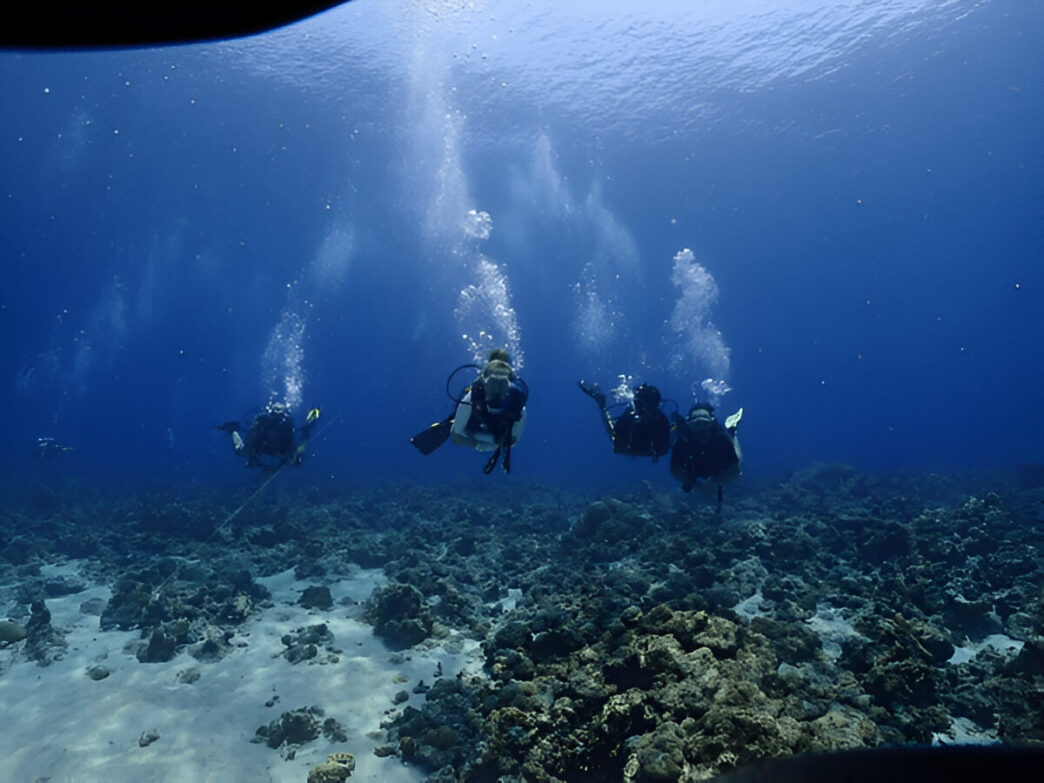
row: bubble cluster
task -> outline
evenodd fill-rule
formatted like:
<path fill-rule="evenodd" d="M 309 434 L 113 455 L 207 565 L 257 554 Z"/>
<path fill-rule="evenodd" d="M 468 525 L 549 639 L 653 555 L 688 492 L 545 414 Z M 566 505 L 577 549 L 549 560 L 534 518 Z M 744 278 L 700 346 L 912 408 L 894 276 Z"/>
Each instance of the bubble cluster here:
<path fill-rule="evenodd" d="M 610 303 L 600 296 L 594 285 L 592 277 L 585 268 L 585 279 L 576 285 L 574 289 L 578 297 L 577 306 L 577 316 L 574 322 L 574 329 L 578 340 L 591 352 L 604 353 L 615 335 L 616 327 L 613 310 Z"/>
<path fill-rule="evenodd" d="M 691 378 L 698 373 L 711 376 L 699 384 L 714 401 L 730 389 L 725 381 L 730 367 L 730 352 L 724 343 L 721 333 L 710 319 L 711 309 L 718 297 L 718 288 L 711 273 L 696 261 L 693 252 L 687 248 L 675 254 L 671 279 L 679 294 L 669 321 L 671 357 L 672 370 Z"/>
<path fill-rule="evenodd" d="M 493 225 L 492 218 L 488 212 L 471 209 L 466 214 L 462 226 L 465 233 L 470 237 L 482 240 L 488 239 L 491 234 Z"/>
<path fill-rule="evenodd" d="M 521 334 L 516 313 L 511 304 L 511 298 L 506 276 L 498 266 L 480 254 L 477 260 L 475 274 L 475 282 L 461 290 L 454 313 L 465 345 L 476 363 L 484 362 L 492 348 L 502 347 L 508 350 L 516 369 L 520 369 L 524 363 L 521 347 Z"/>
<path fill-rule="evenodd" d="M 615 403 L 629 403 L 633 402 L 634 396 L 633 388 L 635 384 L 635 376 L 621 373 L 617 375 L 618 382 L 617 386 L 612 389 L 611 392 Z"/>
<path fill-rule="evenodd" d="M 302 401 L 304 381 L 304 354 L 303 341 L 305 330 L 305 321 L 291 310 L 284 310 L 280 320 L 272 332 L 262 357 L 262 373 L 268 396 L 268 402 L 281 401 L 291 409 L 298 407 Z"/>
<path fill-rule="evenodd" d="M 732 390 L 730 386 L 724 380 L 720 379 L 707 378 L 700 382 L 699 386 L 710 400 L 714 402 L 720 399 L 727 393 Z"/>

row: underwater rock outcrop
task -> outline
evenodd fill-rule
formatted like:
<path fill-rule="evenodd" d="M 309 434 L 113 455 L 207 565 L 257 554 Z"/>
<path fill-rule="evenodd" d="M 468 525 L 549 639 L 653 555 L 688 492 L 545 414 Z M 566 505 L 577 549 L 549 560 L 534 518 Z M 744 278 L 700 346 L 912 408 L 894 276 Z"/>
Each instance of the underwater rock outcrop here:
<path fill-rule="evenodd" d="M 32 602 L 31 607 L 31 615 L 25 626 L 26 636 L 24 651 L 27 657 L 35 661 L 39 666 L 46 666 L 62 656 L 67 646 L 64 632 L 54 627 L 51 623 L 51 614 L 43 600 L 39 599 Z"/>
<path fill-rule="evenodd" d="M 315 740 L 321 735 L 332 741 L 345 742 L 347 737 L 341 724 L 333 718 L 324 718 L 324 710 L 316 705 L 283 712 L 280 717 L 257 729 L 252 742 L 259 743 L 263 742 L 273 749 L 277 749 L 283 746 L 299 746 Z"/>
<path fill-rule="evenodd" d="M 11 645 L 26 638 L 27 632 L 26 627 L 16 622 L 6 621 L 0 621 L 0 645 L 5 646 Z"/>
<path fill-rule="evenodd" d="M 350 777 L 355 768 L 355 759 L 353 755 L 345 752 L 330 754 L 325 762 L 311 769 L 308 774 L 307 783 L 341 783 Z"/>
<path fill-rule="evenodd" d="M 776 485 L 730 491 L 721 514 L 680 492 L 659 492 L 645 486 L 597 499 L 555 488 L 512 485 L 510 503 L 497 491 L 471 487 L 458 493 L 427 487 L 326 489 L 286 494 L 239 516 L 221 531 L 220 545 L 205 542 L 225 499 L 185 500 L 153 516 L 171 535 L 152 538 L 142 509 L 164 504 L 156 497 L 88 498 L 68 520 L 56 516 L 60 503 L 36 519 L 30 503 L 12 505 L 18 531 L 4 534 L 0 557 L 24 559 L 19 578 L 40 587 L 40 558 L 67 551 L 89 551 L 93 569 L 113 583 L 113 596 L 101 614 L 101 629 L 138 629 L 141 660 L 162 660 L 185 649 L 201 660 L 216 660 L 247 638 L 239 630 L 270 598 L 253 578 L 293 570 L 316 585 L 300 597 L 314 612 L 340 612 L 319 585 L 359 566 L 383 568 L 389 582 L 372 593 L 362 613 L 379 637 L 399 650 L 461 636 L 481 643 L 481 671 L 448 672 L 414 691 L 424 702 L 390 708 L 374 751 L 424 768 L 430 780 L 629 781 L 697 780 L 768 756 L 945 739 L 957 719 L 970 722 L 989 740 L 1013 743 L 1044 741 L 1040 695 L 1044 690 L 1044 611 L 1039 598 L 1040 490 L 1021 492 L 996 477 L 871 477 L 844 466 L 813 466 Z M 338 652 L 324 622 L 286 633 L 282 653 L 291 662 L 333 662 Z M 304 707 L 264 727 L 258 739 L 292 753 L 286 739 L 319 736 L 327 719 Z M 85 533 L 71 524 L 103 509 L 113 522 Z M 13 596 L 9 619 L 29 624 L 26 596 Z"/>
<path fill-rule="evenodd" d="M 198 566 L 178 568 L 172 561 L 161 561 L 154 566 L 125 574 L 117 578 L 112 595 L 100 616 L 100 630 L 140 630 L 143 641 L 136 654 L 142 663 L 165 662 L 187 647 L 198 660 L 210 661 L 220 659 L 230 650 L 235 630 L 254 613 L 256 603 L 269 598 L 268 591 L 253 579 L 248 570 L 237 568 L 204 569 Z"/>
<path fill-rule="evenodd" d="M 385 587 L 375 589 L 366 606 L 365 619 L 374 626 L 374 633 L 379 636 L 395 649 L 402 649 L 413 646 L 426 639 L 432 633 L 433 619 L 422 594 L 415 586 L 403 584 L 391 584 Z"/>

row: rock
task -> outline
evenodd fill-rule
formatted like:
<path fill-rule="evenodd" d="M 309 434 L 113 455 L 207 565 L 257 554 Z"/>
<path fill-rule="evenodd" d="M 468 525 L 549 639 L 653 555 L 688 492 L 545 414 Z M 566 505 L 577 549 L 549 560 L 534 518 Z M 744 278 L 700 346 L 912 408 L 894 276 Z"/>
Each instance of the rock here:
<path fill-rule="evenodd" d="M 308 774 L 307 783 L 341 783 L 349 778 L 355 767 L 355 760 L 353 754 L 341 752 L 329 755 L 326 762 L 311 769 Z"/>
<path fill-rule="evenodd" d="M 297 602 L 301 606 L 307 609 L 313 609 L 328 610 L 332 608 L 333 604 L 333 600 L 329 588 L 325 586 L 310 586 L 303 591 Z"/>
<path fill-rule="evenodd" d="M 105 667 L 96 665 L 87 668 L 85 672 L 88 677 L 93 680 L 98 681 L 102 680 L 110 676 L 110 671 Z"/>
<path fill-rule="evenodd" d="M 974 641 L 980 641 L 990 634 L 1000 633 L 1004 630 L 1001 622 L 992 611 L 992 603 L 987 599 L 972 601 L 965 599 L 963 595 L 957 594 L 951 596 L 944 611 L 944 620 L 947 626 L 967 636 Z"/>
<path fill-rule="evenodd" d="M 18 623 L 7 621 L 0 621 L 0 644 L 5 645 L 13 644 L 27 638 L 27 628 Z"/>
<path fill-rule="evenodd" d="M 31 615 L 26 627 L 29 632 L 40 629 L 50 625 L 51 614 L 43 600 L 34 600 L 31 605 Z"/>
<path fill-rule="evenodd" d="M 43 586 L 43 590 L 46 596 L 50 598 L 55 598 L 77 593 L 86 590 L 85 586 L 79 583 L 69 581 L 63 578 L 58 578 L 45 581 Z"/>
<path fill-rule="evenodd" d="M 318 624 L 297 629 L 292 633 L 286 634 L 280 639 L 287 648 L 284 652 L 284 656 L 292 664 L 316 658 L 319 652 L 319 645 L 323 645 L 329 650 L 334 640 L 333 634 L 329 630 L 326 624 Z"/>
<path fill-rule="evenodd" d="M 224 624 L 228 624 L 237 625 L 242 623 L 249 615 L 252 610 L 253 606 L 250 596 L 243 592 L 239 592 L 222 606 L 220 610 L 217 614 L 217 619 Z"/>
<path fill-rule="evenodd" d="M 459 733 L 450 726 L 443 725 L 432 729 L 425 733 L 422 738 L 422 743 L 443 751 L 453 748 L 459 740 Z"/>
<path fill-rule="evenodd" d="M 638 781 L 674 781 L 679 778 L 685 765 L 683 733 L 677 723 L 667 722 L 661 724 L 652 732 L 641 737 L 637 744 L 637 749 L 625 766 L 624 782 L 631 783 Z"/>
<path fill-rule="evenodd" d="M 203 630 L 196 633 L 196 637 L 203 640 L 189 648 L 190 654 L 199 661 L 206 662 L 214 662 L 221 659 L 230 652 L 232 648 L 230 642 L 233 636 L 233 632 L 224 630 L 218 626 L 207 624 Z"/>
<path fill-rule="evenodd" d="M 37 600 L 31 603 L 31 615 L 25 627 L 26 633 L 26 640 L 25 652 L 28 657 L 42 666 L 48 665 L 54 660 L 61 657 L 67 644 L 64 633 L 54 628 L 50 623 L 51 615 L 42 600 Z"/>
<path fill-rule="evenodd" d="M 374 625 L 374 633 L 382 638 L 391 646 L 402 649 L 415 645 L 427 638 L 432 633 L 433 621 L 422 594 L 415 586 L 402 584 L 391 584 L 386 587 L 375 589 L 367 604 L 365 619 Z"/>
<path fill-rule="evenodd" d="M 316 646 L 311 644 L 297 645 L 288 648 L 285 652 L 285 658 L 289 663 L 294 664 L 315 658 L 318 654 L 318 650 Z"/>
<path fill-rule="evenodd" d="M 314 706 L 281 713 L 280 717 L 267 725 L 258 728 L 253 742 L 264 742 L 271 748 L 276 749 L 284 744 L 291 745 L 300 745 L 311 741 L 319 737 L 322 732 L 322 726 L 319 719 L 323 714 L 323 709 Z"/>
<path fill-rule="evenodd" d="M 150 729 L 142 732 L 139 738 L 138 743 L 140 747 L 146 747 L 159 739 L 160 737 L 159 733 L 154 729 Z"/>
<path fill-rule="evenodd" d="M 326 718 L 322 725 L 322 735 L 332 742 L 347 742 L 348 738 L 343 726 L 334 718 Z"/>
<path fill-rule="evenodd" d="M 99 597 L 95 597 L 81 603 L 79 609 L 82 614 L 100 616 L 105 610 L 107 602 L 103 599 Z"/>
<path fill-rule="evenodd" d="M 157 628 L 150 636 L 148 643 L 139 649 L 137 655 L 138 660 L 143 663 L 153 663 L 170 661 L 174 656 L 177 648 L 175 640 Z"/>

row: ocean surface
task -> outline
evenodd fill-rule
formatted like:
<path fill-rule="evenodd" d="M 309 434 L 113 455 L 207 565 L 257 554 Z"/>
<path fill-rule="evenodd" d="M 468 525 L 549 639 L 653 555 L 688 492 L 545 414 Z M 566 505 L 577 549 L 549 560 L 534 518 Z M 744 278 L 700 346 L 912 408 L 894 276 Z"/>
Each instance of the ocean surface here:
<path fill-rule="evenodd" d="M 205 627 L 290 629 L 292 598 L 309 585 L 331 585 L 338 606 L 368 606 L 331 624 L 337 638 L 381 625 L 380 584 L 415 587 L 450 637 L 427 628 L 424 663 L 488 678 L 474 692 L 553 676 L 540 667 L 591 649 L 617 667 L 605 688 L 641 687 L 616 643 L 573 625 L 528 657 L 536 673 L 498 654 L 513 617 L 543 635 L 566 606 L 596 625 L 676 638 L 685 655 L 749 656 L 764 663 L 763 697 L 784 699 L 786 676 L 816 657 L 787 657 L 774 622 L 816 633 L 822 689 L 840 688 L 836 666 L 867 679 L 846 703 L 850 742 L 785 732 L 754 754 L 927 741 L 959 718 L 993 741 L 1041 741 L 1040 718 L 1014 708 L 1040 662 L 1040 546 L 1044 441 L 1044 4 L 1022 0 L 756 0 L 485 3 L 357 0 L 278 30 L 235 40 L 124 50 L 0 51 L 0 559 L 0 610 L 44 650 L 61 647 L 34 600 L 59 599 L 53 626 L 139 634 L 147 648 L 113 644 L 76 665 L 122 654 L 130 672 L 192 653 L 218 667 L 236 656 L 229 636 L 212 656 Z M 727 488 L 721 517 L 706 497 L 682 493 L 666 462 L 614 455 L 598 411 L 577 385 L 597 381 L 619 407 L 639 382 L 659 387 L 668 413 L 710 401 L 721 419 L 742 408 L 743 483 Z M 463 388 L 493 347 L 505 347 L 530 391 L 524 435 L 511 453 L 511 471 L 481 475 L 486 456 L 451 443 L 422 456 L 409 438 L 451 413 Z M 355 756 L 377 744 L 408 763 L 407 780 L 450 767 L 467 780 L 537 768 L 576 781 L 589 766 L 618 779 L 616 744 L 557 762 L 511 745 L 509 731 L 485 714 L 494 736 L 435 738 L 424 756 L 399 722 L 383 747 L 360 716 Z M 220 424 L 249 420 L 271 402 L 286 404 L 299 426 L 311 408 L 322 409 L 301 466 L 267 473 L 246 469 Z M 969 645 L 997 651 L 991 678 L 1026 648 L 992 708 L 959 707 L 940 695 L 984 676 Z M 907 693 L 874 668 L 922 650 L 938 671 L 932 694 Z M 51 653 L 20 653 L 12 631 L 0 657 L 0 693 L 19 694 Z M 685 761 L 673 779 L 697 779 L 737 764 L 735 757 L 699 758 L 680 712 Z M 213 610 L 184 619 L 180 599 L 229 578 L 241 597 L 212 594 Z M 228 770 L 201 756 L 192 767 L 158 766 L 157 780 Z M 49 756 L 18 758 L 24 774 L 75 774 Z M 593 588 L 560 575 L 540 593 L 540 574 L 553 564 L 591 574 Z M 112 614 L 136 589 L 158 609 L 146 617 Z M 519 761 L 494 770 L 464 749 L 482 746 Z M 431 732 L 456 723 L 427 714 L 422 689 L 408 696 Z M 250 761 L 273 779 L 304 779 L 299 769 L 276 774 L 255 744 Z M 652 737 L 662 724 L 631 719 L 618 737 Z M 843 646 L 854 637 L 896 642 L 890 653 Z M 435 560 L 460 557 L 464 572 L 421 574 Z M 617 597 L 587 617 L 585 589 Z M 783 544 L 789 535 L 810 540 L 799 566 Z M 388 535 L 356 552 L 349 532 Z M 138 768 L 119 757 L 111 779 L 134 779 Z M 788 720 L 812 722 L 834 712 L 804 715 L 791 704 Z M 390 767 L 362 767 L 367 779 L 388 779 Z M 613 581 L 630 568 L 646 588 Z M 672 772 L 642 767 L 644 779 L 671 779 Z M 63 598 L 87 590 L 93 610 Z M 733 633 L 737 645 L 691 639 Z"/>

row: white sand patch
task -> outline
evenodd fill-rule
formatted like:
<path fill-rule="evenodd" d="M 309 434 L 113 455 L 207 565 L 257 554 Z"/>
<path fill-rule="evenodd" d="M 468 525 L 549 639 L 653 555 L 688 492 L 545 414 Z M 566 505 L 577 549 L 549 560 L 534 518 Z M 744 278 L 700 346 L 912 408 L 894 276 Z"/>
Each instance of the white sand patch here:
<path fill-rule="evenodd" d="M 844 618 L 839 610 L 826 604 L 818 604 L 816 614 L 804 621 L 815 634 L 820 638 L 824 653 L 832 662 L 836 662 L 842 653 L 842 645 L 851 638 L 865 638 Z"/>
<path fill-rule="evenodd" d="M 736 604 L 732 609 L 736 614 L 749 620 L 761 615 L 760 607 L 764 599 L 759 588 L 759 590 L 746 599 Z"/>
<path fill-rule="evenodd" d="M 508 588 L 506 597 L 492 601 L 486 602 L 486 606 L 492 608 L 497 608 L 504 613 L 513 611 L 517 606 L 522 597 L 522 590 L 518 588 Z"/>
<path fill-rule="evenodd" d="M 985 745 L 1000 744 L 1000 739 L 993 730 L 984 729 L 969 719 L 962 717 L 951 718 L 951 725 L 947 731 L 933 733 L 931 744 L 936 746 L 941 745 Z"/>
<path fill-rule="evenodd" d="M 0 701 L 4 716 L 0 745 L 3 780 L 98 781 L 282 781 L 304 783 L 309 768 L 324 761 L 329 753 L 345 751 L 355 754 L 357 765 L 351 780 L 401 782 L 423 780 L 424 772 L 404 765 L 395 757 L 377 758 L 372 751 L 378 742 L 368 737 L 393 708 L 393 696 L 403 689 L 411 695 L 407 704 L 420 708 L 425 695 L 411 693 L 419 679 L 430 685 L 439 663 L 445 676 L 481 668 L 477 642 L 456 638 L 396 655 L 372 634 L 372 628 L 358 620 L 359 606 L 384 579 L 382 571 L 357 570 L 351 577 L 329 585 L 335 606 L 330 611 L 306 610 L 294 604 L 307 583 L 296 581 L 290 571 L 259 581 L 271 590 L 275 605 L 243 625 L 231 643 L 245 644 L 217 663 L 201 663 L 184 652 L 167 663 L 141 663 L 124 647 L 141 639 L 138 631 L 99 631 L 99 617 L 79 612 L 80 604 L 92 598 L 110 598 L 108 588 L 96 585 L 84 592 L 47 601 L 53 626 L 67 632 L 68 651 L 48 667 L 40 667 L 20 654 L 24 641 L 0 653 Z M 250 741 L 256 731 L 286 711 L 316 705 L 342 725 L 349 740 L 334 744 L 322 737 L 298 749 L 294 760 L 285 761 L 278 751 Z M 324 622 L 335 636 L 334 646 L 343 651 L 336 663 L 303 662 L 292 666 L 282 655 L 282 635 L 298 628 Z M 112 673 L 97 682 L 86 676 L 85 669 L 99 663 Z M 201 677 L 191 685 L 179 681 L 178 673 L 198 667 Z M 145 730 L 156 730 L 160 738 L 145 748 L 137 740 Z M 46 574 L 76 576 L 75 563 Z M 278 696 L 273 707 L 264 704 Z"/>
<path fill-rule="evenodd" d="M 991 650 L 1005 657 L 1016 657 L 1021 651 L 1025 643 L 1002 634 L 993 634 L 986 637 L 980 642 L 971 642 L 961 647 L 956 647 L 953 654 L 947 663 L 954 664 L 964 663 L 971 660 L 985 650 Z"/>

